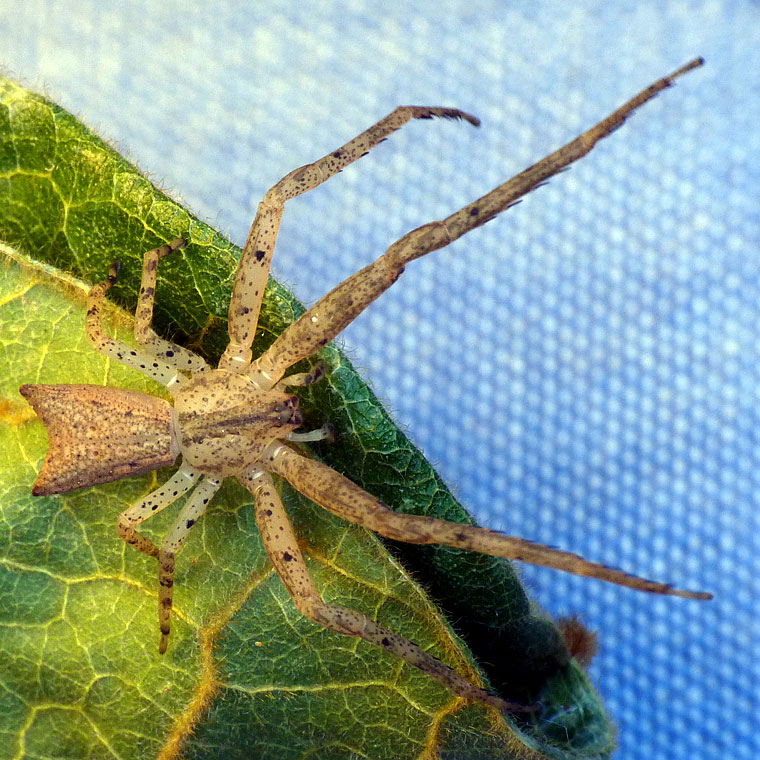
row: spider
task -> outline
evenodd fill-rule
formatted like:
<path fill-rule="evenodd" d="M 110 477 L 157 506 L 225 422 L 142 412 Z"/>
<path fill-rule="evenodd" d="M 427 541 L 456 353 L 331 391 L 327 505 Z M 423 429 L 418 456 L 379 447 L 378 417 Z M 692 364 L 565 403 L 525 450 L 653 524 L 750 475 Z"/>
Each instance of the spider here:
<path fill-rule="evenodd" d="M 173 404 L 145 393 L 91 385 L 24 385 L 20 390 L 47 426 L 50 448 L 32 491 L 36 495 L 50 495 L 147 472 L 182 461 L 178 470 L 165 484 L 125 510 L 118 518 L 118 536 L 131 546 L 159 560 L 159 653 L 166 652 L 170 628 L 176 553 L 226 477 L 234 477 L 254 496 L 256 521 L 269 557 L 298 610 L 312 621 L 338 633 L 363 638 L 439 680 L 460 697 L 509 711 L 536 709 L 490 694 L 405 638 L 376 624 L 366 614 L 325 603 L 315 588 L 272 476 L 284 478 L 303 494 L 332 513 L 395 540 L 421 544 L 435 543 L 550 567 L 650 592 L 696 599 L 710 599 L 709 593 L 681 590 L 584 559 L 574 554 L 475 526 L 455 524 L 431 517 L 397 513 L 336 471 L 298 451 L 298 444 L 327 437 L 327 431 L 296 432 L 302 421 L 297 397 L 288 390 L 318 382 L 324 370 L 319 363 L 309 372 L 286 375 L 289 368 L 317 352 L 398 279 L 407 263 L 444 246 L 488 221 L 583 155 L 620 125 L 629 114 L 703 61 L 698 58 L 654 83 L 587 132 L 445 220 L 422 225 L 391 245 L 384 255 L 337 286 L 300 317 L 258 358 L 252 359 L 252 345 L 285 201 L 311 190 L 352 163 L 411 119 L 460 118 L 478 126 L 477 118 L 454 108 L 402 106 L 334 152 L 285 176 L 268 191 L 259 206 L 239 263 L 229 309 L 229 343 L 215 370 L 192 351 L 157 336 L 151 326 L 159 260 L 187 245 L 182 237 L 145 253 L 134 331 L 139 349 L 110 338 L 103 331 L 101 318 L 105 295 L 118 276 L 119 262 L 112 265 L 107 279 L 91 288 L 86 323 L 88 338 L 98 351 L 159 381 L 173 397 Z M 160 546 L 136 530 L 141 523 L 189 493 L 187 500 Z"/>

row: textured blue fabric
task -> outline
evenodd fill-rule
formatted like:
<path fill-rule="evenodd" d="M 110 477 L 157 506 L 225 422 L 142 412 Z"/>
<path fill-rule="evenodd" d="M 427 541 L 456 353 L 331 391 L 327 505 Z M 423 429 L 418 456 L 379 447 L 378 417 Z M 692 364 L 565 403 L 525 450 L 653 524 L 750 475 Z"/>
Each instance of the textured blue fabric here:
<path fill-rule="evenodd" d="M 398 104 L 454 105 L 481 116 L 483 128 L 440 122 L 414 123 L 324 187 L 287 205 L 274 271 L 308 303 L 385 250 L 389 243 L 415 226 L 450 213 L 576 135 L 653 80 L 700 53 L 708 62 L 639 113 L 581 163 L 481 230 L 411 266 L 399 283 L 345 333 L 348 350 L 403 425 L 475 515 L 486 524 L 678 585 L 715 591 L 711 604 L 653 597 L 546 570 L 524 568 L 523 576 L 539 603 L 556 615 L 577 612 L 600 633 L 602 651 L 590 670 L 619 726 L 619 758 L 754 758 L 758 757 L 760 537 L 758 410 L 760 386 L 760 6 L 750 0 L 517 2 L 417 2 L 381 12 L 372 2 L 194 4 L 173 0 L 117 4 L 92 0 L 71 4 L 7 0 L 0 5 L 0 65 L 81 116 L 208 220 L 242 243 L 258 199 L 279 176 L 345 142 Z"/>

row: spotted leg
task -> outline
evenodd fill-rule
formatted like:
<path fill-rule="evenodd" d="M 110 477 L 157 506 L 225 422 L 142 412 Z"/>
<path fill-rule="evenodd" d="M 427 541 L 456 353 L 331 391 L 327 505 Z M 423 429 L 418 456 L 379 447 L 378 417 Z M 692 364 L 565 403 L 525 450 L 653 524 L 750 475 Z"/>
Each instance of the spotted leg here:
<path fill-rule="evenodd" d="M 117 528 L 119 537 L 131 546 L 153 557 L 158 557 L 158 549 L 150 539 L 138 533 L 135 529 L 139 524 L 166 508 L 189 491 L 198 481 L 202 477 L 200 473 L 187 466 L 183 465 L 168 481 L 123 512 L 119 517 Z"/>
<path fill-rule="evenodd" d="M 360 524 L 388 538 L 414 544 L 439 544 L 558 569 L 577 575 L 591 577 L 643 591 L 695 599 L 711 599 L 710 593 L 677 589 L 667 584 L 641 578 L 602 564 L 591 562 L 575 554 L 475 526 L 459 524 L 425 516 L 397 513 L 336 471 L 321 463 L 302 456 L 283 444 L 276 442 L 267 447 L 261 461 L 267 469 L 278 474 L 287 480 L 299 491 L 327 510 L 351 522 Z"/>
<path fill-rule="evenodd" d="M 159 653 L 164 654 L 167 648 L 173 599 L 173 591 L 175 563 L 175 555 L 179 550 L 192 527 L 203 514 L 209 502 L 221 485 L 221 481 L 207 476 L 200 481 L 180 512 L 174 524 L 165 537 L 158 553 L 159 569 L 159 619 L 161 634 Z"/>
<path fill-rule="evenodd" d="M 522 197 L 589 152 L 595 144 L 618 128 L 630 114 L 665 88 L 670 87 L 676 78 L 702 64 L 702 59 L 696 59 L 645 89 L 591 129 L 479 199 L 441 221 L 429 223 L 410 232 L 391 246 L 381 257 L 346 280 L 325 296 L 289 327 L 261 357 L 251 364 L 247 374 L 257 383 L 266 389 L 277 383 L 289 366 L 309 356 L 337 335 L 369 305 L 397 280 L 408 263 L 450 243 L 491 219 L 514 204 Z"/>
<path fill-rule="evenodd" d="M 229 312 L 229 330 L 230 342 L 219 363 L 219 368 L 239 372 L 245 372 L 251 359 L 250 348 L 253 340 L 285 202 L 315 188 L 364 155 L 411 119 L 428 119 L 436 117 L 465 120 L 477 126 L 479 122 L 476 118 L 457 109 L 413 106 L 402 106 L 338 149 L 315 162 L 298 168 L 284 177 L 267 192 L 259 206 L 242 253 L 237 272 Z"/>
<path fill-rule="evenodd" d="M 376 624 L 370 617 L 357 611 L 324 603 L 312 581 L 292 527 L 269 474 L 256 469 L 239 480 L 254 495 L 256 520 L 269 558 L 297 608 L 305 617 L 326 628 L 350 636 L 357 636 L 404 660 L 442 683 L 458 696 L 512 712 L 538 709 L 535 706 L 528 706 L 503 700 L 474 685 L 436 658 L 425 652 L 409 640 Z"/>
<path fill-rule="evenodd" d="M 155 357 L 178 369 L 190 372 L 199 372 L 207 369 L 208 365 L 200 356 L 177 344 L 158 337 L 151 327 L 156 286 L 158 263 L 160 259 L 186 245 L 185 239 L 178 238 L 163 246 L 144 253 L 141 285 L 135 317 L 134 333 L 136 341 Z"/>
<path fill-rule="evenodd" d="M 135 333 L 138 339 L 145 338 L 148 347 L 156 347 L 163 352 L 161 359 L 149 350 L 143 350 L 114 339 L 105 334 L 102 324 L 102 314 L 106 293 L 116 281 L 120 267 L 119 261 L 112 263 L 107 280 L 93 286 L 89 292 L 87 302 L 86 330 L 89 341 L 95 349 L 112 359 L 141 372 L 165 386 L 173 394 L 185 377 L 178 371 L 188 369 L 187 360 L 192 354 L 184 349 L 175 357 L 170 357 L 172 343 L 156 338 L 154 343 L 144 323 L 147 314 L 148 323 L 152 314 L 152 305 L 155 288 L 155 271 L 152 273 L 154 284 L 142 293 L 138 307 L 143 316 L 136 321 Z M 200 365 L 194 363 L 190 368 L 201 369 Z M 197 360 L 205 367 L 205 362 L 197 356 Z M 176 365 L 175 358 L 179 359 L 181 366 Z"/>

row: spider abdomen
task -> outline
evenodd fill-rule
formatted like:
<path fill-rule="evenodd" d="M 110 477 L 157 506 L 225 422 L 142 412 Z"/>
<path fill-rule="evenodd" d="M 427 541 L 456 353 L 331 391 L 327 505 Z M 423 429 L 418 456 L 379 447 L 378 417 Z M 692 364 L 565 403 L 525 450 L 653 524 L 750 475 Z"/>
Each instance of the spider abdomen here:
<path fill-rule="evenodd" d="M 44 421 L 49 436 L 50 448 L 33 490 L 34 495 L 49 495 L 141 474 L 173 464 L 179 453 L 171 424 L 171 405 L 163 399 L 137 391 L 83 384 L 65 384 L 55 385 L 29 384 L 21 387 L 20 391 Z"/>

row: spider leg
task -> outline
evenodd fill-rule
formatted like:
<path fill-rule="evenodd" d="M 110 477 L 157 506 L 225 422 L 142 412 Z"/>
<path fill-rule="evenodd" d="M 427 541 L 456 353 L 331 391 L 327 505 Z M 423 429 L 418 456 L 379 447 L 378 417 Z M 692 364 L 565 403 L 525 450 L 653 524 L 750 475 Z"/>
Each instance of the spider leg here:
<path fill-rule="evenodd" d="M 702 64 L 702 59 L 696 59 L 670 75 L 655 82 L 596 125 L 572 141 L 477 200 L 441 221 L 429 223 L 410 232 L 392 245 L 381 257 L 340 284 L 308 310 L 285 331 L 264 354 L 251 364 L 248 373 L 258 383 L 276 384 L 288 367 L 309 356 L 337 335 L 369 305 L 398 279 L 407 263 L 445 246 L 488 221 L 517 202 L 522 197 L 588 153 L 598 142 L 618 128 L 630 114 L 661 91 L 671 86 L 676 78 Z"/>
<path fill-rule="evenodd" d="M 415 544 L 439 544 L 557 569 L 577 575 L 590 577 L 647 592 L 697 599 L 711 599 L 710 593 L 678 589 L 666 584 L 641 578 L 602 564 L 589 561 L 575 554 L 475 526 L 454 523 L 431 517 L 394 512 L 386 505 L 328 466 L 300 455 L 282 443 L 273 443 L 265 450 L 262 460 L 265 467 L 286 479 L 299 491 L 327 510 L 351 522 L 360 524 L 388 538 Z"/>
<path fill-rule="evenodd" d="M 151 327 L 156 286 L 158 262 L 163 257 L 186 245 L 184 238 L 178 238 L 163 246 L 144 253 L 141 285 L 135 317 L 134 333 L 136 341 L 157 358 L 178 369 L 190 372 L 199 372 L 208 369 L 208 365 L 200 356 L 177 344 L 158 337 Z"/>
<path fill-rule="evenodd" d="M 123 512 L 119 517 L 117 527 L 119 537 L 127 543 L 142 552 L 154 557 L 158 557 L 158 549 L 150 539 L 136 532 L 136 526 L 173 503 L 191 489 L 199 480 L 201 473 L 194 470 L 187 465 L 183 465 L 174 475 L 159 488 L 155 490 Z"/>
<path fill-rule="evenodd" d="M 221 480 L 205 476 L 198 484 L 180 512 L 174 524 L 165 537 L 158 552 L 159 570 L 159 619 L 161 634 L 159 653 L 164 654 L 167 648 L 173 599 L 173 591 L 175 563 L 175 555 L 181 547 L 191 528 L 204 513 L 209 502 L 221 485 Z"/>
<path fill-rule="evenodd" d="M 465 120 L 475 125 L 480 124 L 476 118 L 457 109 L 413 106 L 401 106 L 343 146 L 313 163 L 298 168 L 284 177 L 267 192 L 259 206 L 239 262 L 229 311 L 229 329 L 230 342 L 219 363 L 219 368 L 237 372 L 246 372 L 251 359 L 250 349 L 254 336 L 285 202 L 315 188 L 367 153 L 391 134 L 412 119 L 428 119 L 436 117 Z"/>
<path fill-rule="evenodd" d="M 258 469 L 240 478 L 240 482 L 255 496 L 256 520 L 269 558 L 297 608 L 308 619 L 333 631 L 350 636 L 357 636 L 404 660 L 442 683 L 458 696 L 512 712 L 536 710 L 537 706 L 528 706 L 501 699 L 472 684 L 451 668 L 421 649 L 409 640 L 378 625 L 368 616 L 357 611 L 325 603 L 318 593 L 309 574 L 295 535 L 279 496 L 276 491 L 270 475 Z"/>
<path fill-rule="evenodd" d="M 112 359 L 139 371 L 163 385 L 173 394 L 186 376 L 179 373 L 178 368 L 165 360 L 161 360 L 148 351 L 137 349 L 123 342 L 111 338 L 105 334 L 102 324 L 102 312 L 106 293 L 117 279 L 120 264 L 117 260 L 111 266 L 107 280 L 93 286 L 89 292 L 87 300 L 86 330 L 88 339 L 95 349 Z M 145 301 L 150 300 L 151 314 L 154 288 L 141 297 L 142 307 L 145 308 Z"/>

